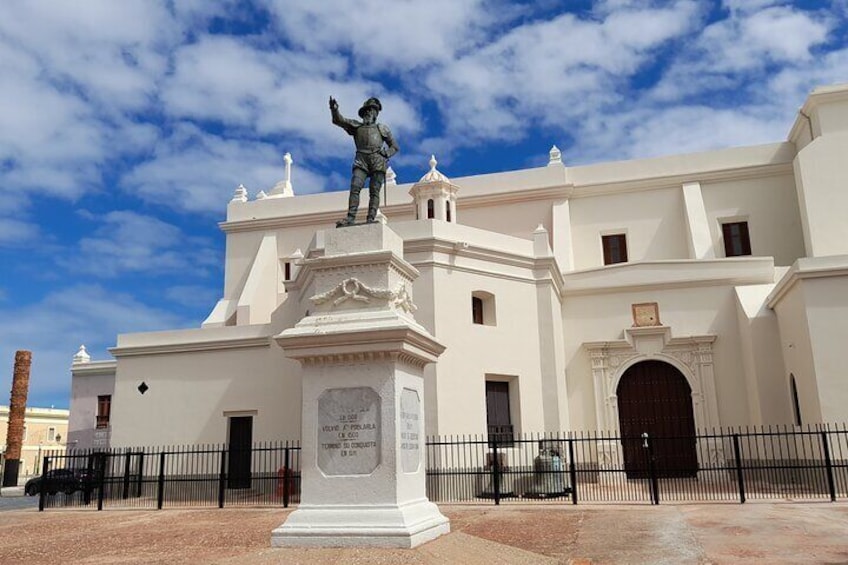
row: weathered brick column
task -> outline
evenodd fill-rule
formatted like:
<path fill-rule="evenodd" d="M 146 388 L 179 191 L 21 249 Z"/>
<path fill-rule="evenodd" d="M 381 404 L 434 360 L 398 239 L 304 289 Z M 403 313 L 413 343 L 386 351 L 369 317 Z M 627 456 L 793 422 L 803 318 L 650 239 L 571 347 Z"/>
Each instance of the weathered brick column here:
<path fill-rule="evenodd" d="M 20 350 L 16 352 L 11 394 L 8 426 L 7 433 L 7 442 L 3 480 L 3 486 L 16 486 L 18 481 L 25 417 L 26 404 L 29 384 L 32 352 L 24 350 Z"/>

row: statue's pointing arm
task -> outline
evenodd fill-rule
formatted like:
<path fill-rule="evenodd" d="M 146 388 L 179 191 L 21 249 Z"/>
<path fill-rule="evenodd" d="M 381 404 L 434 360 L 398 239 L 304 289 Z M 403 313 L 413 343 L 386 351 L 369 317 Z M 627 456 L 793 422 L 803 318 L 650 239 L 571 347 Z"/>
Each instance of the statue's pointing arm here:
<path fill-rule="evenodd" d="M 332 118 L 332 123 L 344 129 L 348 134 L 353 135 L 355 132 L 357 124 L 352 120 L 346 118 L 340 114 L 338 107 L 338 102 L 331 96 L 329 100 L 329 106 Z"/>
<path fill-rule="evenodd" d="M 389 128 L 385 124 L 380 124 L 381 134 L 387 146 L 384 152 L 386 159 L 390 158 L 394 155 L 399 151 L 399 147 L 392 134 Z"/>

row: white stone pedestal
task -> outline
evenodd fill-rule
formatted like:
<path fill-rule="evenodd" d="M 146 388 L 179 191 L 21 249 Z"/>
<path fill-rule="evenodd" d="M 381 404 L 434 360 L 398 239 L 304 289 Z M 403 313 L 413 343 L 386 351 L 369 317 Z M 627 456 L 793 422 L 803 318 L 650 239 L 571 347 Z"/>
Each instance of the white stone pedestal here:
<path fill-rule="evenodd" d="M 290 292 L 299 290 L 302 304 L 312 312 L 296 325 L 275 337 L 288 356 L 302 362 L 303 398 L 300 505 L 272 535 L 272 546 L 338 546 L 413 547 L 449 532 L 449 522 L 426 497 L 423 367 L 433 361 L 445 350 L 413 317 L 412 283 L 418 272 L 402 259 L 402 240 L 386 226 L 378 223 L 326 231 L 324 255 L 306 260 Z"/>

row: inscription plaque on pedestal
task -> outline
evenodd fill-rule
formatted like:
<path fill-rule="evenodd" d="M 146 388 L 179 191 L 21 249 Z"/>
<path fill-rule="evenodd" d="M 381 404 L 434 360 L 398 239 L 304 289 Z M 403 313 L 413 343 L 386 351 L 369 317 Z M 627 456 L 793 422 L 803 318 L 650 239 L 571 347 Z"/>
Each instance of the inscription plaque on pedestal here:
<path fill-rule="evenodd" d="M 401 392 L 401 405 L 398 431 L 400 435 L 400 447 L 402 468 L 403 472 L 412 473 L 418 470 L 421 459 L 421 432 L 420 399 L 417 391 L 405 388 Z"/>
<path fill-rule="evenodd" d="M 369 387 L 332 388 L 323 392 L 318 399 L 318 426 L 317 461 L 319 469 L 327 476 L 369 474 L 380 464 L 380 447 L 381 431 L 380 398 L 377 392 Z"/>

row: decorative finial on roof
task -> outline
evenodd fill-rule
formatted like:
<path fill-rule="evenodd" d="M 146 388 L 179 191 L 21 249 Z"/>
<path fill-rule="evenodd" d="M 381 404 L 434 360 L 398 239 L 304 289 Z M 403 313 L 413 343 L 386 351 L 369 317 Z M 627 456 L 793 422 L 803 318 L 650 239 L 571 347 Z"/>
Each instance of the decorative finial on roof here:
<path fill-rule="evenodd" d="M 91 358 L 89 354 L 88 354 L 84 345 L 81 345 L 78 351 L 73 358 L 73 363 L 86 363 L 90 362 Z"/>
<path fill-rule="evenodd" d="M 430 171 L 421 178 L 419 182 L 425 183 L 438 182 L 443 182 L 450 183 L 449 179 L 443 174 L 437 170 L 436 166 L 438 162 L 433 154 L 429 161 Z"/>
<path fill-rule="evenodd" d="M 246 202 L 248 199 L 248 192 L 246 188 L 241 184 L 235 189 L 231 202 Z"/>
<path fill-rule="evenodd" d="M 562 164 L 562 154 L 559 148 L 555 145 L 553 145 L 549 152 L 549 161 L 548 165 Z"/>
<path fill-rule="evenodd" d="M 397 175 L 390 165 L 386 172 L 386 185 L 397 185 Z"/>
<path fill-rule="evenodd" d="M 269 198 L 289 197 L 294 196 L 293 188 L 291 180 L 292 170 L 292 165 L 293 161 L 290 153 L 288 152 L 284 154 L 283 160 L 285 164 L 285 175 L 283 180 L 275 184 L 275 185 L 266 196 Z"/>

